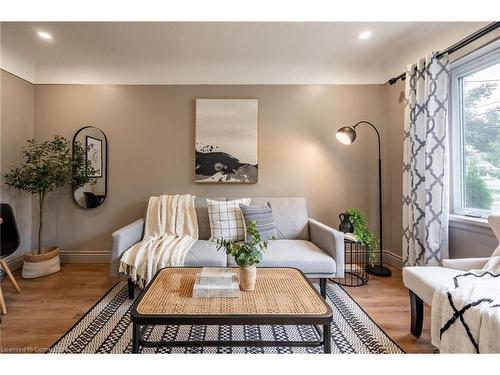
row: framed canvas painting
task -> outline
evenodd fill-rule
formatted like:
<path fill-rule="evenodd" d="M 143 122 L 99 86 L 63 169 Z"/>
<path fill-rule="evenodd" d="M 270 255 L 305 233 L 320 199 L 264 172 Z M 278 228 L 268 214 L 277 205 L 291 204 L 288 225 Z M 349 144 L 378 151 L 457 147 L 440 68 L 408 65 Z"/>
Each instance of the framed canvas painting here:
<path fill-rule="evenodd" d="M 92 177 L 97 178 L 102 177 L 102 140 L 90 136 L 86 136 L 86 145 L 87 151 L 86 155 L 87 161 L 90 161 L 90 166 L 94 169 L 95 173 Z"/>
<path fill-rule="evenodd" d="M 258 179 L 258 99 L 196 99 L 195 159 L 195 182 L 202 183 L 256 183 Z"/>

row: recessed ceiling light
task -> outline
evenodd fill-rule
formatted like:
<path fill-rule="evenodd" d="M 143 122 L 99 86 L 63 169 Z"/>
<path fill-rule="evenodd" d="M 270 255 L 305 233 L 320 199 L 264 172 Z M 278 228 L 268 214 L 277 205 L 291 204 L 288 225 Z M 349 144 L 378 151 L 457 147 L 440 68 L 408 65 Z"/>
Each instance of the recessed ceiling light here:
<path fill-rule="evenodd" d="M 364 40 L 370 38 L 372 34 L 372 32 L 370 31 L 364 31 L 360 33 L 358 37 L 360 40 Z"/>
<path fill-rule="evenodd" d="M 50 40 L 52 39 L 52 35 L 46 32 L 42 31 L 38 31 L 38 33 L 37 33 L 39 37 L 46 40 Z"/>

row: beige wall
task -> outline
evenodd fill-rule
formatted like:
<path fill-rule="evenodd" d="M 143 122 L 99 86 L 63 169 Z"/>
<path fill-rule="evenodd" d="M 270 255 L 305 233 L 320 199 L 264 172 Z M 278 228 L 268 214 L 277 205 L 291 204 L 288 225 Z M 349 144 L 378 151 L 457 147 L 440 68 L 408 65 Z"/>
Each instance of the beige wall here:
<path fill-rule="evenodd" d="M 152 194 L 189 192 L 202 196 L 305 196 L 308 200 L 311 216 L 337 227 L 337 215 L 347 207 L 361 208 L 368 216 L 373 231 L 378 230 L 376 147 L 374 135 L 369 127 L 360 127 L 357 141 L 349 147 L 337 143 L 334 135 L 337 128 L 364 119 L 374 122 L 381 132 L 383 145 L 384 211 L 384 248 L 396 254 L 401 255 L 401 196 L 403 137 L 404 81 L 393 85 L 345 86 L 325 85 L 184 86 L 33 85 L 2 70 L 1 91 L 2 175 L 19 161 L 19 149 L 29 137 L 47 138 L 59 133 L 70 139 L 81 126 L 91 125 L 101 128 L 109 139 L 109 195 L 103 207 L 87 211 L 74 206 L 68 188 L 50 195 L 46 221 L 46 245 L 57 243 L 72 261 L 88 260 L 89 253 L 95 254 L 96 260 L 105 261 L 110 248 L 110 235 L 112 231 L 143 215 L 147 198 Z M 254 185 L 198 185 L 193 183 L 194 99 L 200 97 L 227 98 L 242 97 L 259 98 L 259 182 Z M 488 228 L 472 228 L 453 223 L 450 227 L 450 252 L 452 257 L 488 255 L 496 241 Z M 30 195 L 1 185 L 1 201 L 13 204 L 22 236 L 22 242 L 18 254 L 31 248 L 30 232 L 37 224 L 35 200 L 32 209 Z"/>
<path fill-rule="evenodd" d="M 13 258 L 31 249 L 31 239 L 30 235 L 32 226 L 31 219 L 31 194 L 19 191 L 3 184 L 5 173 L 13 167 L 17 167 L 20 160 L 20 146 L 25 144 L 26 139 L 33 137 L 34 103 L 34 85 L 0 69 L 0 102 L 1 122 L 0 126 L 1 142 L 1 168 L 0 201 L 11 205 L 15 214 L 21 239 L 21 243 L 18 249 L 9 259 Z"/>
<path fill-rule="evenodd" d="M 98 260 L 106 260 L 110 247 L 110 235 L 112 231 L 143 215 L 147 198 L 153 194 L 190 192 L 202 196 L 304 196 L 308 199 L 310 215 L 332 226 L 338 226 L 337 215 L 347 207 L 361 208 L 368 217 L 372 230 L 378 231 L 376 143 L 372 129 L 360 126 L 357 142 L 349 147 L 339 144 L 334 135 L 337 128 L 361 120 L 372 121 L 381 132 L 383 148 L 384 249 L 401 255 L 401 213 L 404 92 L 404 81 L 393 85 L 189 85 L 175 86 L 153 85 L 146 86 L 108 85 L 33 85 L 2 70 L 1 75 L 1 174 L 18 163 L 20 146 L 30 137 L 46 138 L 59 133 L 70 139 L 81 126 L 93 125 L 103 130 L 109 139 L 109 195 L 101 208 L 86 211 L 74 206 L 69 189 L 59 191 L 49 196 L 46 224 L 46 244 L 57 244 L 76 261 L 92 252 Z M 193 183 L 194 98 L 259 98 L 259 182 L 254 185 L 198 185 Z M 496 241 L 488 228 L 475 228 L 451 223 L 450 228 L 450 257 L 488 255 Z M 18 254 L 31 248 L 30 232 L 37 224 L 36 205 L 27 194 L 1 185 L 1 201 L 13 204 L 22 236 L 22 242 Z M 470 47 L 469 51 L 488 41 L 483 40 Z M 497 32 L 487 40 L 499 37 Z"/>
<path fill-rule="evenodd" d="M 399 81 L 393 85 L 385 84 L 386 96 L 386 110 L 387 120 L 385 124 L 385 141 L 383 147 L 383 158 L 384 180 L 383 190 L 385 199 L 384 202 L 384 215 L 383 219 L 385 244 L 384 248 L 394 253 L 399 256 L 401 255 L 402 241 L 402 176 L 403 150 L 404 110 L 404 81 Z"/>
<path fill-rule="evenodd" d="M 360 129 L 357 142 L 349 148 L 335 141 L 335 132 L 339 126 L 365 119 L 384 125 L 385 117 L 385 89 L 382 85 L 342 86 L 325 85 L 185 86 L 37 85 L 35 89 L 35 136 L 43 139 L 57 133 L 70 138 L 81 126 L 92 125 L 103 130 L 109 141 L 109 186 L 108 197 L 103 206 L 92 210 L 83 210 L 75 206 L 68 191 L 61 191 L 49 196 L 46 243 L 56 243 L 76 260 L 79 254 L 94 252 L 102 258 L 106 257 L 111 245 L 111 232 L 143 215 L 148 197 L 164 193 L 193 193 L 200 196 L 303 196 L 307 198 L 311 216 L 334 226 L 338 225 L 338 215 L 348 207 L 358 207 L 368 214 L 373 230 L 377 229 L 377 209 L 375 137 L 369 128 Z M 195 98 L 259 98 L 259 183 L 252 185 L 198 185 L 193 182 L 193 163 Z"/>

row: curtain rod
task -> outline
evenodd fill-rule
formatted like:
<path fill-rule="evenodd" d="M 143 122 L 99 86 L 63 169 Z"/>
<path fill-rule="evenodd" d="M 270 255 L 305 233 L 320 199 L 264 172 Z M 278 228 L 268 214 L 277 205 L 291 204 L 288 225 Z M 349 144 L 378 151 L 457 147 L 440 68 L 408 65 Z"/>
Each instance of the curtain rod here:
<path fill-rule="evenodd" d="M 493 22 L 481 29 L 463 39 L 449 47 L 443 51 L 438 53 L 436 57 L 439 58 L 448 53 L 449 54 L 453 53 L 457 51 L 478 39 L 484 36 L 500 27 L 500 22 Z M 388 82 L 391 86 L 399 80 L 405 80 L 406 72 L 392 78 Z"/>

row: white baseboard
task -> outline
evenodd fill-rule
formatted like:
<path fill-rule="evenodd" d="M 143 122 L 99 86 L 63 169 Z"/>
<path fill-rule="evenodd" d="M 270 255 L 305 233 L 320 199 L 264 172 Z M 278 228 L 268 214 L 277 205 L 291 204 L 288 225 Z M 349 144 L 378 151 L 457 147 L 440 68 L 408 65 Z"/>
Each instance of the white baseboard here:
<path fill-rule="evenodd" d="M 7 265 L 8 265 L 10 270 L 13 271 L 22 268 L 23 264 L 23 255 L 19 255 L 6 260 Z"/>
<path fill-rule="evenodd" d="M 110 253 L 105 251 L 95 252 L 68 251 L 60 253 L 61 263 L 110 263 Z M 398 269 L 402 269 L 403 265 L 403 261 L 401 256 L 388 250 L 384 250 L 384 262 Z M 10 259 L 6 262 L 11 270 L 16 270 L 22 268 L 23 262 L 23 256 L 21 255 Z M 378 255 L 376 260 L 378 261 Z"/>
<path fill-rule="evenodd" d="M 68 252 L 61 252 L 60 257 L 61 263 L 110 263 L 110 253 L 105 251 L 97 252 L 79 252 L 72 251 Z M 14 271 L 22 268 L 24 260 L 23 259 L 23 255 L 19 255 L 14 257 L 7 260 L 6 261 L 11 271 Z"/>
<path fill-rule="evenodd" d="M 383 255 L 384 253 L 384 262 L 385 262 L 400 270 L 403 268 L 403 260 L 401 256 L 401 255 L 396 254 L 388 250 L 384 250 Z"/>
<path fill-rule="evenodd" d="M 60 253 L 61 263 L 110 263 L 110 252 L 104 251 L 95 252 L 77 251 L 65 251 Z"/>
<path fill-rule="evenodd" d="M 401 270 L 403 266 L 403 261 L 401 256 L 392 252 L 388 250 L 384 250 L 383 252 L 384 260 L 384 264 L 387 264 Z M 379 260 L 378 251 L 377 254 L 375 258 L 375 262 L 376 264 Z"/>

